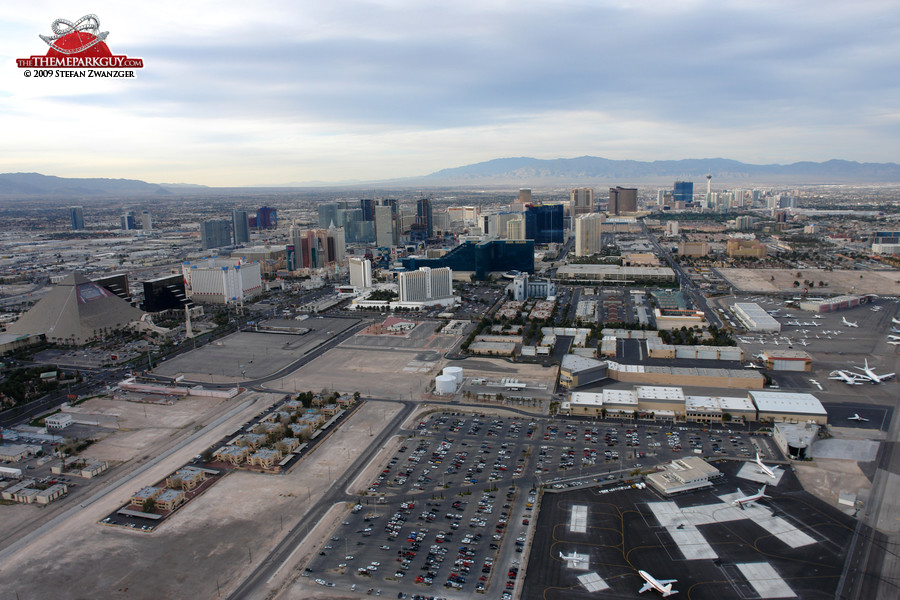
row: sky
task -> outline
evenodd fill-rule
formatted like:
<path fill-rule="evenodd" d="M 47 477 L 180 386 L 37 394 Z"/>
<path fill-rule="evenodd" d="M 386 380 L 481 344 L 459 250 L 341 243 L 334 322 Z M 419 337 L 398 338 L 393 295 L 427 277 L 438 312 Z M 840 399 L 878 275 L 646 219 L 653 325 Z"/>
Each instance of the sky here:
<path fill-rule="evenodd" d="M 723 157 L 759 164 L 841 159 L 865 162 L 900 162 L 900 3 L 890 1 L 798 0 L 509 1 L 505 0 L 259 1 L 37 1 L 5 4 L 0 19 L 0 172 L 35 172 L 66 177 L 106 177 L 225 186 L 387 179 L 425 175 L 438 170 L 503 157 L 567 158 L 588 155 L 613 159 L 664 160 Z M 144 58 L 136 79 L 27 78 L 14 60 L 48 52 L 39 34 L 49 35 L 55 18 L 73 20 L 96 13 L 112 54 Z"/>

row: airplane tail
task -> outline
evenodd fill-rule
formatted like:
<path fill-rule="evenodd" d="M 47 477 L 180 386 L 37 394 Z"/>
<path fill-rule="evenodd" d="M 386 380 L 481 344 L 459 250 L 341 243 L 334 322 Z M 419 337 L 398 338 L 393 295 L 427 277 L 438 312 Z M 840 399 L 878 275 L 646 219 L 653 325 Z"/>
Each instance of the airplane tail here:
<path fill-rule="evenodd" d="M 672 584 L 670 583 L 662 587 L 664 597 L 672 594 Z"/>

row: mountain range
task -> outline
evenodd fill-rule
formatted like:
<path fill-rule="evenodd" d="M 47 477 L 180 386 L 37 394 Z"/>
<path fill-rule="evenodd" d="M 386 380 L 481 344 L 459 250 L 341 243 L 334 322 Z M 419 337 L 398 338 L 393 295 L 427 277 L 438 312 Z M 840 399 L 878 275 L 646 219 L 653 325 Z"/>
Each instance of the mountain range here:
<path fill-rule="evenodd" d="M 746 184 L 791 184 L 900 183 L 900 165 L 893 163 L 863 163 L 841 160 L 758 165 L 720 158 L 657 161 L 615 160 L 590 156 L 573 158 L 541 159 L 526 157 L 501 158 L 437 171 L 428 175 L 380 181 L 358 181 L 334 183 L 332 187 L 370 187 L 374 184 L 387 187 L 461 186 L 565 186 L 569 185 L 662 183 L 683 180 L 702 182 L 709 173 L 716 182 L 742 182 Z M 138 197 L 161 197 L 214 191 L 226 194 L 239 193 L 248 188 L 211 188 L 206 186 L 183 184 L 154 184 L 138 180 L 91 178 L 65 178 L 32 173 L 0 174 L 0 198 L 35 198 L 75 200 L 89 198 Z M 323 187 L 329 185 L 322 182 L 306 182 L 271 187 Z"/>

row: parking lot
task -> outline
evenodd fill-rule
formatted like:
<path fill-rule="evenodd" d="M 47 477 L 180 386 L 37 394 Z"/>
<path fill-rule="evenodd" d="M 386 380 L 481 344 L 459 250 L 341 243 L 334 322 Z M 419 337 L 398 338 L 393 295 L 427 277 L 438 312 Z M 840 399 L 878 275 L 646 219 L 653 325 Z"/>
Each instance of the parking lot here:
<path fill-rule="evenodd" d="M 533 527 L 537 488 L 543 484 L 557 489 L 631 477 L 638 469 L 687 454 L 754 457 L 760 446 L 767 457 L 776 456 L 766 440 L 723 429 L 710 431 L 700 428 L 656 426 L 497 417 L 467 413 L 439 413 L 421 422 L 362 492 L 359 501 L 303 573 L 324 586 L 387 593 L 437 594 L 447 597 L 470 597 L 474 593 L 485 593 L 493 597 L 511 596 L 519 582 L 518 567 Z"/>

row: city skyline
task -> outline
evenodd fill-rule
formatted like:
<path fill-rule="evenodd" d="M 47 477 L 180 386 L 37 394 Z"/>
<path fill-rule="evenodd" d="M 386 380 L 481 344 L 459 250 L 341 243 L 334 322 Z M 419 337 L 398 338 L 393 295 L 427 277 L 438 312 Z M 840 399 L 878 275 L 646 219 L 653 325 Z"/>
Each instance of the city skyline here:
<path fill-rule="evenodd" d="M 893 145 L 898 133 L 897 39 L 890 34 L 900 18 L 900 9 L 881 3 L 736 3 L 688 2 L 633 6 L 626 3 L 461 3 L 439 8 L 405 2 L 276 4 L 249 14 L 245 5 L 230 2 L 128 6 L 99 0 L 91 5 L 113 53 L 144 58 L 145 67 L 131 80 L 25 78 L 14 59 L 47 52 L 38 34 L 48 34 L 55 18 L 80 19 L 67 2 L 45 2 L 8 8 L 3 22 L 2 63 L 8 75 L 0 85 L 0 115 L 6 151 L 0 161 L 0 172 L 33 171 L 65 177 L 106 177 L 225 186 L 375 180 L 425 175 L 438 170 L 506 156 L 565 157 L 592 155 L 614 159 L 663 160 L 717 155 L 756 164 L 843 159 L 864 162 L 897 162 Z"/>

